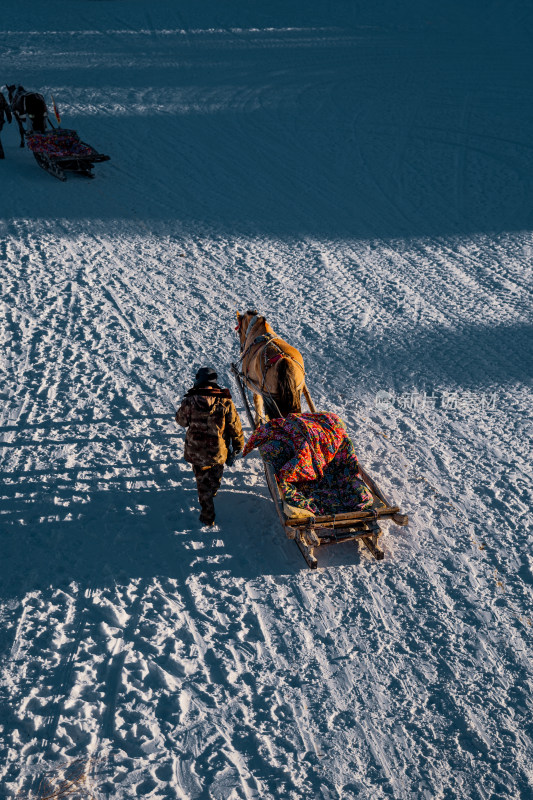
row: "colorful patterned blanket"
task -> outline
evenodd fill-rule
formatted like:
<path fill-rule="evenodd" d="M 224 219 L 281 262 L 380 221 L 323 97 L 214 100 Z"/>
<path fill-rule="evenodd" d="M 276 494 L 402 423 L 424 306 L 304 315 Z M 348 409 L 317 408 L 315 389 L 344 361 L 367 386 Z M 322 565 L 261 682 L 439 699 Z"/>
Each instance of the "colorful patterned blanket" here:
<path fill-rule="evenodd" d="M 93 156 L 97 153 L 92 147 L 80 141 L 76 132 L 72 130 L 62 129 L 47 132 L 43 134 L 34 132 L 28 133 L 26 137 L 28 148 L 33 152 L 41 155 L 45 155 L 52 159 L 67 158 L 81 158 Z"/>
<path fill-rule="evenodd" d="M 243 451 L 244 456 L 258 446 L 265 461 L 272 465 L 281 492 L 287 503 L 320 515 L 359 510 L 370 507 L 373 502 L 372 494 L 359 475 L 359 464 L 351 441 L 348 436 L 343 422 L 336 414 L 289 414 L 286 418 L 275 419 L 260 427 L 253 433 Z"/>

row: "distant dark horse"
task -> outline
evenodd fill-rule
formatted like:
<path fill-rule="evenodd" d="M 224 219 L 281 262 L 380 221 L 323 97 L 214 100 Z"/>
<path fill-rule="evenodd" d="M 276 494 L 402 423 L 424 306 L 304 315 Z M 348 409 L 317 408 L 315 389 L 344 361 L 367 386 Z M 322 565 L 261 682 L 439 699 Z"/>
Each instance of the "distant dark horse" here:
<path fill-rule="evenodd" d="M 44 133 L 46 128 L 48 117 L 48 110 L 43 96 L 39 93 L 26 91 L 22 85 L 12 85 L 7 87 L 11 110 L 17 122 L 21 139 L 20 143 L 20 147 L 24 147 L 24 137 L 26 131 L 32 131 Z M 27 127 L 25 129 L 23 123 L 26 123 Z"/>

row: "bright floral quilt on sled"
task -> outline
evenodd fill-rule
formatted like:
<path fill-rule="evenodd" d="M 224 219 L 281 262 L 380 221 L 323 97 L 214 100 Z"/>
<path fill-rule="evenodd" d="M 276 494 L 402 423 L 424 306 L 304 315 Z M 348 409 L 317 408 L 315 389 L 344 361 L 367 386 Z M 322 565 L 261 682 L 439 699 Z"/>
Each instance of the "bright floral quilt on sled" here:
<path fill-rule="evenodd" d="M 329 413 L 306 413 L 302 414 L 290 414 L 285 418 L 275 419 L 258 428 L 251 436 L 243 451 L 244 456 L 258 446 L 265 461 L 272 466 L 281 493 L 288 504 L 308 511 L 316 515 L 327 515 L 370 508 L 373 502 L 372 494 L 359 475 L 359 464 L 351 441 L 348 436 L 343 422 L 337 415 Z"/>

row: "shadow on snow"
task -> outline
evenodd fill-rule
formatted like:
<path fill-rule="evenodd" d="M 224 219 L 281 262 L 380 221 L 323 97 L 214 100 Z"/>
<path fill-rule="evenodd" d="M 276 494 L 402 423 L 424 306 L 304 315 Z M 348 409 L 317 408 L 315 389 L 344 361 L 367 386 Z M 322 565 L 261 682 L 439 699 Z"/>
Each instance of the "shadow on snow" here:
<path fill-rule="evenodd" d="M 130 220 L 207 225 L 227 233 L 374 238 L 491 233 L 532 228 L 533 214 L 529 200 L 533 176 L 533 108 L 530 85 L 523 78 L 531 70 L 531 51 L 515 40 L 517 33 L 503 33 L 498 40 L 444 35 L 430 27 L 422 31 L 340 29 L 336 37 L 321 30 L 277 31 L 274 46 L 269 32 L 220 37 L 198 33 L 190 37 L 128 39 L 130 49 L 112 67 L 113 87 L 107 87 L 109 64 L 93 65 L 88 76 L 85 55 L 67 59 L 74 112 L 64 111 L 64 125 L 76 128 L 84 139 L 113 158 L 99 167 L 93 184 L 73 178 L 63 185 L 41 172 L 28 152 L 18 150 L 14 125 L 3 130 L 7 160 L 1 164 L 8 199 L 16 185 L 25 185 L 21 209 L 10 202 L 6 217 Z M 60 64 L 25 75 L 25 84 L 54 86 L 64 81 Z M 141 47 L 149 63 L 138 71 L 131 56 Z M 95 99 L 94 85 L 104 86 Z M 98 70 L 107 72 L 98 84 Z"/>
<path fill-rule="evenodd" d="M 21 597 L 27 592 L 66 588 L 73 581 L 82 589 L 126 584 L 135 579 L 168 578 L 184 583 L 190 575 L 225 571 L 236 577 L 252 579 L 269 574 L 281 576 L 297 573 L 307 567 L 295 543 L 286 539 L 263 483 L 253 493 L 223 486 L 216 498 L 217 524 L 214 529 L 203 528 L 197 520 L 198 504 L 191 471 L 191 488 L 154 487 L 149 489 L 125 488 L 122 484 L 135 482 L 133 478 L 113 479 L 105 489 L 100 488 L 103 482 L 95 479 L 82 489 L 64 480 L 51 484 L 43 491 L 46 476 L 29 471 L 20 484 L 3 485 L 2 556 L 7 575 L 0 592 L 5 597 Z M 337 545 L 335 554 L 329 551 L 322 560 L 326 565 L 359 562 L 358 546 Z M 80 503 L 80 495 L 87 497 Z"/>

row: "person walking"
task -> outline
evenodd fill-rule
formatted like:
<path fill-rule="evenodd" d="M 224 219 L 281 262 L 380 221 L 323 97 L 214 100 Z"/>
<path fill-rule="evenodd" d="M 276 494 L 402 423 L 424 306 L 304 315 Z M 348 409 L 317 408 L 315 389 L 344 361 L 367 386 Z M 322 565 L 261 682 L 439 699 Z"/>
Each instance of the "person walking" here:
<path fill-rule="evenodd" d="M 237 454 L 241 452 L 244 446 L 244 436 L 241 423 L 229 390 L 218 385 L 216 372 L 211 367 L 203 367 L 196 373 L 194 385 L 185 395 L 175 417 L 177 423 L 187 429 L 184 450 L 184 459 L 191 463 L 196 479 L 201 512 L 199 519 L 205 525 L 214 526 L 215 518 L 214 498 L 220 486 L 225 464 L 232 465 Z"/>

